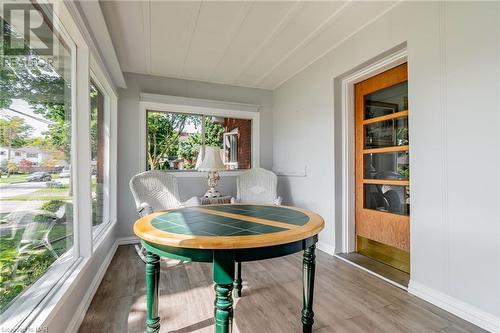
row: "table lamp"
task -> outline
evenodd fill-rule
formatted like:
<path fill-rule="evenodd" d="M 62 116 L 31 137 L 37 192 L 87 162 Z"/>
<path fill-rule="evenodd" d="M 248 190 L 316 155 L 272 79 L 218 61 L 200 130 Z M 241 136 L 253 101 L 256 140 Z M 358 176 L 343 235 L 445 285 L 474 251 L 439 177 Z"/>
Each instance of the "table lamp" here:
<path fill-rule="evenodd" d="M 198 171 L 208 172 L 208 182 L 209 190 L 205 193 L 204 197 L 209 198 L 214 198 L 222 196 L 215 188 L 220 178 L 218 171 L 225 170 L 225 165 L 224 165 L 220 156 L 220 148 L 216 146 L 205 146 L 204 149 L 203 159 L 201 163 L 197 168 Z M 201 156 L 201 150 L 200 153 Z"/>

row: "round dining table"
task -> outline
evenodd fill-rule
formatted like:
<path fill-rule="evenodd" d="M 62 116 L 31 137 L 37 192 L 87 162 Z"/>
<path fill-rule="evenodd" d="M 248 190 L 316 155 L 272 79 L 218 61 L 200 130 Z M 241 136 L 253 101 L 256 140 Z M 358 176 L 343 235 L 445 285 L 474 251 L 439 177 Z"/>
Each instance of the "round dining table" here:
<path fill-rule="evenodd" d="M 160 319 L 158 310 L 160 267 L 160 256 L 185 261 L 212 263 L 213 280 L 215 285 L 215 295 L 214 312 L 216 333 L 225 333 L 231 331 L 233 312 L 233 297 L 239 297 L 241 293 L 241 262 L 275 258 L 303 251 L 303 308 L 301 314 L 303 332 L 311 332 L 313 324 L 313 297 L 315 270 L 315 245 L 318 239 L 318 234 L 324 227 L 324 222 L 321 216 L 308 210 L 293 207 L 243 204 L 230 204 L 179 208 L 151 214 L 141 218 L 134 223 L 134 232 L 141 240 L 142 244 L 147 252 L 145 269 L 146 275 L 147 310 L 146 333 L 160 332 Z"/>

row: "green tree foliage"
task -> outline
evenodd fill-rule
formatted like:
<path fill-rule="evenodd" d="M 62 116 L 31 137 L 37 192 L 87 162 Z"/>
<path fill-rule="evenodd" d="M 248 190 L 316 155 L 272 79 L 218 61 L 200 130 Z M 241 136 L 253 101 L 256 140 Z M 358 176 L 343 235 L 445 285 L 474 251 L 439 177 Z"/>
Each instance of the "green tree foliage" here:
<path fill-rule="evenodd" d="M 179 156 L 185 159 L 184 169 L 188 169 L 193 168 L 197 158 L 202 142 L 200 133 L 193 133 L 188 136 L 187 140 L 181 142 L 179 146 L 178 155 Z M 211 117 L 205 117 L 205 146 L 217 146 L 222 147 L 222 139 L 224 131 L 224 127 L 219 123 L 212 121 Z"/>
<path fill-rule="evenodd" d="M 224 128 L 220 123 L 212 121 L 211 117 L 206 117 L 205 120 L 205 145 L 210 146 L 218 146 L 222 149 L 222 140 L 224 132 Z"/>
<path fill-rule="evenodd" d="M 148 125 L 148 164 L 151 169 L 161 169 L 165 170 L 169 168 L 168 157 L 179 157 L 184 159 L 184 168 L 189 169 L 193 168 L 202 142 L 201 133 L 190 133 L 185 140 L 181 140 L 181 136 L 187 124 L 191 124 L 196 127 L 200 127 L 202 117 L 196 115 L 192 115 L 157 112 L 150 112 L 147 119 Z M 212 117 L 205 117 L 205 145 L 218 146 L 222 146 L 222 138 L 224 131 L 224 127 L 219 123 L 212 121 Z"/>
<path fill-rule="evenodd" d="M 196 161 L 200 147 L 202 142 L 200 133 L 194 133 L 189 135 L 187 139 L 181 142 L 180 143 L 178 151 L 178 156 L 184 158 L 185 162 L 184 167 L 187 169 L 192 168 Z"/>
<path fill-rule="evenodd" d="M 29 136 L 33 128 L 25 122 L 23 118 L 15 116 L 8 119 L 0 118 L 0 145 L 8 147 L 16 148 L 24 146 L 28 142 Z"/>
<path fill-rule="evenodd" d="M 91 150 L 91 155 L 93 160 L 97 159 L 98 140 L 99 132 L 98 134 L 99 127 L 98 129 L 99 106 L 100 101 L 102 96 L 98 89 L 91 83 L 90 90 L 90 96 L 91 110 L 90 115 L 91 119 L 90 126 Z"/>
<path fill-rule="evenodd" d="M 177 156 L 178 152 L 179 142 L 180 137 L 186 126 L 189 122 L 195 126 L 199 126 L 200 121 L 198 116 L 183 114 L 155 112 L 150 112 L 147 117 L 148 133 L 147 143 L 148 143 L 147 155 L 148 163 L 150 169 L 169 169 L 168 158 L 170 156 Z"/>
<path fill-rule="evenodd" d="M 57 56 L 53 64 L 49 63 L 48 59 L 37 55 L 33 50 L 26 47 L 22 56 L 2 59 L 2 63 L 0 67 L 0 108 L 9 109 L 14 99 L 21 99 L 25 101 L 33 108 L 35 113 L 41 115 L 50 123 L 48 131 L 44 133 L 51 142 L 52 146 L 62 149 L 66 154 L 66 158 L 69 162 L 71 131 L 69 122 L 71 111 L 71 97 L 69 83 L 64 78 L 64 65 L 62 61 L 68 57 Z M 15 37 L 15 33 L 6 22 L 1 22 L 5 25 L 3 32 L 5 36 L 10 35 Z"/>

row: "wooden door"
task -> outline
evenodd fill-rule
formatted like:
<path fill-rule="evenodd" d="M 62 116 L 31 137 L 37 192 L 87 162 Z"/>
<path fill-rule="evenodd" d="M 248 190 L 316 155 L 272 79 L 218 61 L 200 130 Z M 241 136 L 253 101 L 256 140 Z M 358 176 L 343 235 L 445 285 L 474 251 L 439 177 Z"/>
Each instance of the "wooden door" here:
<path fill-rule="evenodd" d="M 355 176 L 356 180 L 355 207 L 356 243 L 357 251 L 405 271 L 409 272 L 409 163 L 407 69 L 406 63 L 361 82 L 355 85 Z"/>

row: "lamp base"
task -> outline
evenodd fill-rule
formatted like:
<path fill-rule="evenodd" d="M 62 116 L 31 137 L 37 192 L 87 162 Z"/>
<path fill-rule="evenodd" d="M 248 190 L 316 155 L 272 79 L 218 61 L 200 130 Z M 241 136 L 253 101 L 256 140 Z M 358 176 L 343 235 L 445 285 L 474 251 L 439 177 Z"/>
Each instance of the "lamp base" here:
<path fill-rule="evenodd" d="M 220 197 L 222 196 L 220 192 L 216 190 L 214 189 L 216 188 L 211 188 L 205 193 L 204 197 L 207 198 L 215 198 Z"/>

